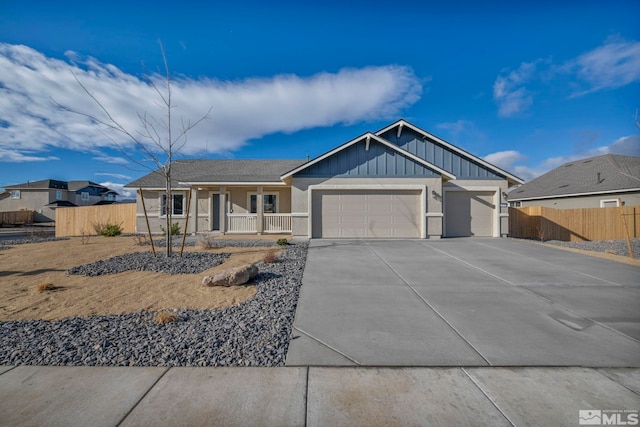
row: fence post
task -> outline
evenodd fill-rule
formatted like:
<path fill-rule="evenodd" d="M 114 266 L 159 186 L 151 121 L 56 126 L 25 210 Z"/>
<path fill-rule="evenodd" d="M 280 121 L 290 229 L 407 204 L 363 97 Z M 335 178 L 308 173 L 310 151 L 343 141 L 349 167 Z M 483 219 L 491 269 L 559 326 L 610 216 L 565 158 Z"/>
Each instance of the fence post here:
<path fill-rule="evenodd" d="M 624 209 L 621 198 L 618 198 L 618 204 L 622 218 L 626 234 L 628 246 L 629 253 L 631 258 L 634 259 L 634 255 L 628 228 L 626 219 L 624 213 Z"/>

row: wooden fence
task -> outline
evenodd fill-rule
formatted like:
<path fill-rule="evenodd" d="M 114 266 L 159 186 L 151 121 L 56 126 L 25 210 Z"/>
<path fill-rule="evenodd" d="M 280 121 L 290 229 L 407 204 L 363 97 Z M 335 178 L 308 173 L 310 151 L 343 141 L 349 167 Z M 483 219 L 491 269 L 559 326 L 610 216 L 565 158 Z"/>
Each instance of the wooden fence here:
<path fill-rule="evenodd" d="M 55 233 L 56 237 L 78 236 L 85 235 L 96 235 L 94 228 L 94 224 L 107 223 L 113 223 L 121 225 L 123 233 L 134 233 L 136 224 L 136 203 L 125 203 L 123 204 L 99 205 L 95 206 L 60 208 L 56 209 Z"/>
<path fill-rule="evenodd" d="M 537 206 L 518 208 L 509 208 L 509 236 L 519 238 L 530 238 L 544 240 L 583 241 L 626 239 L 625 221 L 631 238 L 640 237 L 640 206 L 597 208 L 569 209 L 563 210 Z"/>
<path fill-rule="evenodd" d="M 19 211 L 0 212 L 0 225 L 13 225 L 32 224 L 34 221 L 34 216 L 35 212 L 31 210 L 23 210 Z"/>

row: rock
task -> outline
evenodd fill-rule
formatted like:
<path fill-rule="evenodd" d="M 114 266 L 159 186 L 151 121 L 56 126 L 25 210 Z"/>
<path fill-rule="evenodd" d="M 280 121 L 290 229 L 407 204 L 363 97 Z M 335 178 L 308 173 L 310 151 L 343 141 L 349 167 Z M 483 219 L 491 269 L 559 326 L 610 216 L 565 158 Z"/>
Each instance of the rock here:
<path fill-rule="evenodd" d="M 203 285 L 210 286 L 228 286 L 241 285 L 246 283 L 258 275 L 258 268 L 253 264 L 251 264 L 231 269 L 214 276 L 205 276 L 203 279 Z"/>

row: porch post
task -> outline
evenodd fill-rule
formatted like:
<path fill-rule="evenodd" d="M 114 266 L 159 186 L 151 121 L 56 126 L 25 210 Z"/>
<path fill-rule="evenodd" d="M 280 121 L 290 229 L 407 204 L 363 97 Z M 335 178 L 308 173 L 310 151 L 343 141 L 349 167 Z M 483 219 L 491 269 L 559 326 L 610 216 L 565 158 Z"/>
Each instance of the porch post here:
<path fill-rule="evenodd" d="M 264 222 L 263 220 L 264 214 L 263 210 L 264 210 L 263 187 L 258 185 L 257 189 L 256 202 L 257 215 L 256 222 L 257 231 L 258 235 L 263 233 L 263 226 Z"/>
<path fill-rule="evenodd" d="M 190 200 L 191 204 L 190 210 L 192 218 L 191 219 L 191 230 L 192 234 L 197 233 L 198 229 L 198 192 L 197 188 L 189 187 L 190 196 Z"/>
<path fill-rule="evenodd" d="M 225 234 L 227 230 L 227 217 L 226 206 L 227 202 L 226 197 L 226 186 L 221 186 L 219 190 L 220 192 L 220 205 L 219 209 L 220 227 L 220 233 Z"/>

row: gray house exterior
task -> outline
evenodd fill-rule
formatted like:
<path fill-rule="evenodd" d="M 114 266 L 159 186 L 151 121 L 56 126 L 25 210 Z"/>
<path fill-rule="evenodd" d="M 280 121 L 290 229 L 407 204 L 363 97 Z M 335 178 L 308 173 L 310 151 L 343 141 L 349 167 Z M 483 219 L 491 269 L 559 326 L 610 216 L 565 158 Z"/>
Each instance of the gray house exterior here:
<path fill-rule="evenodd" d="M 508 215 L 504 195 L 510 186 L 524 183 L 521 179 L 403 120 L 400 120 L 375 133 L 367 132 L 310 161 L 290 160 L 182 160 L 175 163 L 173 171 L 174 193 L 172 207 L 175 220 L 185 226 L 187 199 L 190 203 L 189 232 L 246 233 L 283 233 L 312 238 L 430 238 L 472 236 L 498 237 L 506 235 L 508 228 Z M 140 190 L 150 218 L 152 232 L 158 232 L 169 204 L 164 195 L 164 182 L 162 174 L 154 172 L 126 185 Z M 138 232 L 146 229 L 141 197 L 138 193 Z"/>
<path fill-rule="evenodd" d="M 115 202 L 117 193 L 111 189 L 90 181 L 63 181 L 49 179 L 7 186 L 4 192 L 0 194 L 0 211 L 10 211 L 31 210 L 35 211 L 35 222 L 46 222 L 55 221 L 55 209 L 63 207 L 86 206 Z"/>
<path fill-rule="evenodd" d="M 640 157 L 608 154 L 589 158 L 568 162 L 520 187 L 512 190 L 509 194 L 509 202 L 511 206 L 519 207 L 536 206 L 550 207 L 560 209 L 614 207 L 619 206 L 619 198 L 624 206 L 640 206 Z"/>

